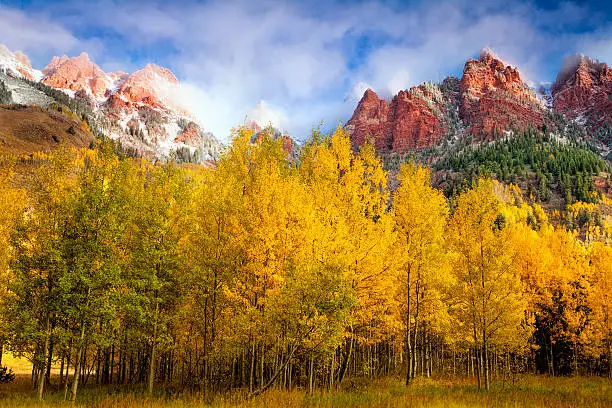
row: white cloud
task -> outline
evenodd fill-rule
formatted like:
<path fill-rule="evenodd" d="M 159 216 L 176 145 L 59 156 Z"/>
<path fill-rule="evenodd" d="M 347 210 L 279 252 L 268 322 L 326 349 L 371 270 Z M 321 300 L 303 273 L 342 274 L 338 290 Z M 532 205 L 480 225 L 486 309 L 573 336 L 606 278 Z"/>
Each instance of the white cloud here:
<path fill-rule="evenodd" d="M 21 50 L 27 53 L 34 64 L 42 61 L 46 64 L 52 55 L 72 52 L 79 53 L 85 49 L 93 52 L 101 50 L 101 44 L 99 40 L 90 40 L 84 41 L 76 37 L 66 28 L 46 15 L 37 13 L 29 15 L 19 10 L 10 8 L 0 5 L 0 22 L 1 32 L 0 41 L 11 50 Z"/>
<path fill-rule="evenodd" d="M 298 138 L 306 138 L 311 128 L 323 120 L 332 127 L 340 120 L 347 120 L 367 86 L 387 97 L 400 90 L 428 80 L 439 81 L 451 73 L 459 74 L 466 58 L 476 57 L 482 47 L 489 46 L 509 64 L 518 66 L 525 81 L 551 80 L 550 57 L 554 54 L 560 67 L 562 54 L 582 51 L 602 60 L 612 61 L 610 32 L 571 34 L 564 29 L 594 17 L 589 8 L 571 3 L 563 3 L 555 9 L 539 10 L 534 3 L 521 3 L 508 6 L 501 2 L 423 2 L 409 5 L 372 2 L 351 3 L 321 2 L 310 4 L 264 0 L 258 2 L 213 0 L 205 3 L 181 2 L 116 2 L 110 0 L 93 3 L 75 1 L 49 10 L 54 20 L 44 14 L 27 15 L 0 6 L 0 25 L 10 27 L 9 41 L 2 39 L 12 49 L 49 49 L 63 53 L 81 46 L 104 68 L 134 71 L 133 51 L 150 50 L 160 63 L 172 68 L 182 82 L 178 97 L 219 139 L 226 140 L 231 127 L 243 123 L 245 116 L 262 99 L 279 115 L 281 126 Z M 96 38 L 85 41 L 77 38 L 67 27 L 81 33 L 94 26 L 114 34 L 115 40 Z M 106 41 L 121 41 L 112 45 L 125 53 L 125 60 L 101 47 L 110 45 Z"/>
<path fill-rule="evenodd" d="M 345 98 L 345 101 L 353 104 L 357 104 L 360 100 L 367 89 L 371 89 L 374 87 L 368 83 L 363 81 L 359 81 L 354 85 Z"/>
<path fill-rule="evenodd" d="M 263 127 L 270 125 L 278 129 L 283 129 L 286 125 L 286 121 L 285 116 L 279 108 L 274 108 L 264 101 L 262 100 L 257 103 L 255 107 L 246 114 L 246 122 L 254 121 L 254 122 Z"/>
<path fill-rule="evenodd" d="M 578 47 L 578 51 L 602 62 L 612 63 L 612 30 L 602 30 L 602 31 L 589 36 L 580 41 Z"/>

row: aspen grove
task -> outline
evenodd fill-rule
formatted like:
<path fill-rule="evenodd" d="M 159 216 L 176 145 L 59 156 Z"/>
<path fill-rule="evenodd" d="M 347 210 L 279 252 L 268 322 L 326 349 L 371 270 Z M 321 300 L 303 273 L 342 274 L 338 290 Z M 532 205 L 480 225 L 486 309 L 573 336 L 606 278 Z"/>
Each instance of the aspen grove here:
<path fill-rule="evenodd" d="M 254 143 L 251 129 L 234 129 L 233 141 L 214 166 L 163 164 L 118 155 L 109 144 L 101 143 L 95 150 L 62 150 L 21 161 L 3 160 L 0 176 L 0 341 L 3 349 L 32 361 L 32 385 L 43 399 L 48 384 L 59 384 L 66 399 L 76 399 L 80 388 L 89 384 L 140 385 L 149 393 L 168 388 L 208 393 L 241 388 L 252 397 L 273 388 L 331 389 L 349 378 L 401 375 L 408 387 L 417 376 L 469 376 L 485 391 L 493 380 L 523 373 L 610 375 L 612 335 L 612 251 L 609 226 L 591 226 L 583 236 L 557 223 L 537 204 L 529 204 L 517 187 L 484 178 L 450 197 L 432 186 L 430 169 L 413 163 L 402 164 L 398 173 L 390 175 L 370 144 L 354 153 L 348 135 L 340 128 L 328 136 L 315 131 L 296 157 L 287 153 L 283 140 L 263 131 Z M 16 166 L 27 167 L 28 181 L 18 178 Z M 51 376 L 51 367 L 59 367 L 59 376 Z"/>

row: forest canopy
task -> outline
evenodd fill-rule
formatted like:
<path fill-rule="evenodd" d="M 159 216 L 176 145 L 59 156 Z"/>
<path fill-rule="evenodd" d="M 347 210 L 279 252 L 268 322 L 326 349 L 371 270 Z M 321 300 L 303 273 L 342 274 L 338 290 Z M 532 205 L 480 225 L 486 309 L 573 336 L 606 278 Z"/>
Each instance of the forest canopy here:
<path fill-rule="evenodd" d="M 610 308 L 612 249 L 609 245 L 610 225 L 604 220 L 580 224 L 588 233 L 583 235 L 552 221 L 540 205 L 526 203 L 519 188 L 483 177 L 450 198 L 432 186 L 430 169 L 409 162 L 401 166 L 393 192 L 389 187 L 389 175 L 371 144 L 353 152 L 348 135 L 339 127 L 332 135 L 314 134 L 296 157 L 286 151 L 283 139 L 264 132 L 254 144 L 251 129 L 235 129 L 232 142 L 214 167 L 180 166 L 118 156 L 109 144 L 79 151 L 63 150 L 22 161 L 3 160 L 0 184 L 1 341 L 4 349 L 33 361 L 33 379 L 41 396 L 50 379 L 51 364 L 61 364 L 59 381 L 74 400 L 82 383 L 145 384 L 148 390 L 171 385 L 194 390 L 224 390 L 244 387 L 254 396 L 272 387 L 331 387 L 351 376 L 370 377 L 402 371 L 406 382 L 437 372 L 478 377 L 478 386 L 487 389 L 492 377 L 518 372 L 610 374 L 612 334 Z M 570 158 L 562 159 L 553 166 L 542 160 L 541 172 L 562 183 L 563 166 L 581 166 L 588 175 L 601 168 L 586 152 Z M 451 159 L 454 166 L 466 166 L 479 151 Z M 577 201 L 567 208 L 582 215 L 594 204 Z M 32 177 L 26 183 L 14 173 L 18 166 L 27 167 Z M 532 140 L 508 145 L 508 152 L 528 149 Z"/>

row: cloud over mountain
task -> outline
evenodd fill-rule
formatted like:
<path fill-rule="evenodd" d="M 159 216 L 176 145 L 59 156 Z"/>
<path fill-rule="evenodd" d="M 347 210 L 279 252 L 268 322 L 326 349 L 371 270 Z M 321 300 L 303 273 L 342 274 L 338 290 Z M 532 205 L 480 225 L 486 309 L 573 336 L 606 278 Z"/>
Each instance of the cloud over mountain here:
<path fill-rule="evenodd" d="M 23 49 L 36 62 L 47 61 L 52 54 L 86 51 L 107 71 L 121 69 L 129 71 L 147 61 L 170 67 L 181 80 L 181 93 L 176 97 L 185 100 L 206 126 L 222 139 L 227 138 L 230 127 L 243 122 L 246 115 L 261 99 L 271 106 L 282 107 L 286 129 L 298 138 L 306 138 L 311 127 L 323 120 L 332 127 L 349 116 L 355 103 L 351 93 L 366 84 L 385 97 L 426 80 L 441 79 L 450 74 L 459 74 L 465 59 L 475 57 L 483 46 L 491 47 L 509 63 L 519 67 L 525 79 L 536 82 L 553 79 L 554 73 L 566 53 L 583 51 L 596 58 L 609 61 L 612 47 L 602 19 L 606 19 L 594 6 L 566 3 L 550 8 L 533 3 L 488 1 L 474 5 L 468 1 L 431 3 L 426 2 L 394 3 L 359 2 L 355 3 L 314 1 L 306 3 L 267 1 L 213 1 L 201 3 L 183 1 L 175 2 L 103 1 L 94 3 L 69 1 L 51 5 L 36 1 L 30 6 L 0 6 L 0 24 L 8 29 L 3 42 L 12 49 Z"/>

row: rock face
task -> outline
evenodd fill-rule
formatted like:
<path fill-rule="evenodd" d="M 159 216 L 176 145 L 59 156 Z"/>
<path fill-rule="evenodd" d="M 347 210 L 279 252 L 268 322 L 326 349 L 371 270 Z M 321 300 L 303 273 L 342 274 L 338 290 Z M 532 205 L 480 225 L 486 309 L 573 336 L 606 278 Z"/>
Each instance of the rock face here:
<path fill-rule="evenodd" d="M 533 92 L 522 81 L 517 69 L 506 65 L 488 50 L 482 50 L 479 60 L 468 60 L 465 65 L 460 85 L 461 92 L 459 109 L 461 118 L 476 139 L 493 139 L 507 130 L 523 130 L 529 126 L 538 127 L 544 123 L 543 106 Z"/>
<path fill-rule="evenodd" d="M 24 54 L 20 51 L 14 52 L 15 57 L 19 64 L 17 68 L 22 75 L 28 79 L 35 80 L 32 67 L 29 58 Z"/>
<path fill-rule="evenodd" d="M 83 89 L 89 92 L 95 97 L 104 97 L 112 82 L 109 76 L 90 60 L 88 54 L 82 52 L 78 57 L 70 58 L 65 56 L 59 57 L 54 57 L 50 64 L 43 69 L 44 77 L 42 82 L 52 87 L 73 91 L 78 91 Z"/>
<path fill-rule="evenodd" d="M 132 103 L 142 103 L 158 107 L 170 105 L 170 101 L 164 100 L 165 98 L 178 83 L 177 79 L 171 71 L 153 64 L 147 64 L 144 68 L 126 77 L 120 86 L 117 93 L 122 96 L 128 101 Z M 120 81 L 122 77 L 119 72 L 116 76 Z"/>
<path fill-rule="evenodd" d="M 53 75 L 58 68 L 65 63 L 70 59 L 68 56 L 64 55 L 62 57 L 54 56 L 51 61 L 42 71 L 46 78 L 47 77 Z"/>
<path fill-rule="evenodd" d="M 612 70 L 607 64 L 598 62 L 581 54 L 567 57 L 564 61 L 561 69 L 551 90 L 553 99 L 553 109 L 572 119 L 577 119 L 583 122 L 589 130 L 594 131 L 605 125 L 612 125 Z"/>
<path fill-rule="evenodd" d="M 346 129 L 350 132 L 352 144 L 356 147 L 363 145 L 367 140 L 372 141 L 379 147 L 385 146 L 386 135 L 388 127 L 387 120 L 388 122 L 389 104 L 384 100 L 379 98 L 377 94 L 371 89 L 367 89 L 364 94 L 353 114 L 346 125 Z"/>
<path fill-rule="evenodd" d="M 20 52 L 12 52 L 0 44 L 0 79 L 12 93 L 12 100 L 17 103 L 49 106 L 57 101 L 21 79 L 34 80 L 63 91 L 71 97 L 88 106 L 94 114 L 97 130 L 119 141 L 127 153 L 150 158 L 172 158 L 183 160 L 206 162 L 215 161 L 220 151 L 220 144 L 212 134 L 203 130 L 202 125 L 183 107 L 178 79 L 170 70 L 150 63 L 134 73 L 116 72 L 106 73 L 83 52 L 77 57 L 55 56 L 42 71 L 33 70 L 27 56 Z"/>
<path fill-rule="evenodd" d="M 189 122 L 182 130 L 177 136 L 174 140 L 175 143 L 183 143 L 189 146 L 197 147 L 199 143 L 202 138 L 201 130 L 199 126 L 194 122 Z"/>
<path fill-rule="evenodd" d="M 449 98 L 442 93 L 439 86 L 427 83 L 406 91 L 401 91 L 388 103 L 370 89 L 366 90 L 353 115 L 347 123 L 346 128 L 350 133 L 353 146 L 357 148 L 367 141 L 373 142 L 377 150 L 384 153 L 395 152 L 402 154 L 410 151 L 423 149 L 438 144 L 447 132 L 448 128 L 444 115 L 449 106 Z"/>
<path fill-rule="evenodd" d="M 355 147 L 361 146 L 368 138 L 372 139 L 378 151 L 382 153 L 395 152 L 401 154 L 425 149 L 436 146 L 449 137 L 464 131 L 471 134 L 475 140 L 495 139 L 508 130 L 522 131 L 529 126 L 540 127 L 544 122 L 544 107 L 535 94 L 523 83 L 517 70 L 506 65 L 489 51 L 484 50 L 478 60 L 467 60 L 461 80 L 447 78 L 440 86 L 427 83 L 400 92 L 389 102 L 379 98 L 370 88 L 366 91 L 345 128 L 350 132 L 352 142 Z"/>

